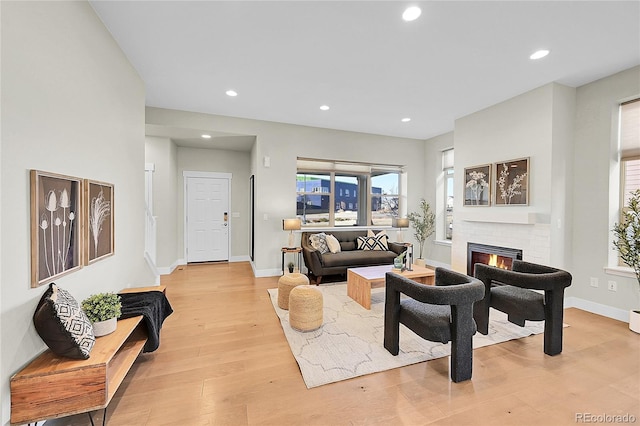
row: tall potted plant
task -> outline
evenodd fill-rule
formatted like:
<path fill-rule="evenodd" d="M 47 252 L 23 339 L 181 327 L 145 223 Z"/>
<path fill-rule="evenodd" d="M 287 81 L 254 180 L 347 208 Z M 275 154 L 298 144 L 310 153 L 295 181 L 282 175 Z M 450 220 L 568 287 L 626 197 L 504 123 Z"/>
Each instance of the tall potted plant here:
<path fill-rule="evenodd" d="M 418 242 L 419 246 L 419 255 L 415 262 L 417 265 L 424 266 L 425 262 L 423 256 L 424 244 L 427 238 L 433 234 L 435 230 L 435 215 L 431 210 L 430 206 L 423 197 L 420 201 L 420 208 L 418 212 L 413 212 L 409 213 L 408 218 L 410 223 L 414 229 L 414 236 Z"/>
<path fill-rule="evenodd" d="M 639 285 L 640 287 L 640 190 L 636 190 L 631 195 L 628 208 L 624 210 L 622 217 L 621 223 L 616 223 L 613 229 L 615 239 L 613 243 L 619 254 L 622 261 L 634 270 Z M 629 324 L 629 328 L 636 333 L 640 333 L 640 310 L 631 310 Z"/>

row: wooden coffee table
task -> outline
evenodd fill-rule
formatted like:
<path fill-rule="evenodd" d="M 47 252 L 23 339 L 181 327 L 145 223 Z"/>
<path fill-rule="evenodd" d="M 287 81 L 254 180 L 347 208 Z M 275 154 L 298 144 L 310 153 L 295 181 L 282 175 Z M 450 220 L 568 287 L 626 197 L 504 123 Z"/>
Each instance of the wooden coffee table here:
<path fill-rule="evenodd" d="M 371 289 L 385 286 L 385 276 L 386 272 L 395 272 L 414 281 L 427 285 L 433 285 L 435 281 L 435 272 L 433 269 L 416 265 L 412 265 L 412 271 L 406 270 L 402 272 L 397 269 L 393 269 L 393 265 L 382 265 L 369 267 L 351 268 L 347 269 L 347 295 L 360 304 L 366 309 L 371 309 Z"/>

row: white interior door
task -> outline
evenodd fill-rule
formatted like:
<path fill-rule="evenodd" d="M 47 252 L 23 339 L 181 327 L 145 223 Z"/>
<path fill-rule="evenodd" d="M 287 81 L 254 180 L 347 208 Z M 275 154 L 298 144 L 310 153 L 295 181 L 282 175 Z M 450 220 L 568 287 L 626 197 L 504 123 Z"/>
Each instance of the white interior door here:
<path fill-rule="evenodd" d="M 186 193 L 187 201 L 186 205 L 187 239 L 186 244 L 187 262 L 200 262 L 229 260 L 229 179 L 204 177 L 187 177 L 186 182 Z"/>

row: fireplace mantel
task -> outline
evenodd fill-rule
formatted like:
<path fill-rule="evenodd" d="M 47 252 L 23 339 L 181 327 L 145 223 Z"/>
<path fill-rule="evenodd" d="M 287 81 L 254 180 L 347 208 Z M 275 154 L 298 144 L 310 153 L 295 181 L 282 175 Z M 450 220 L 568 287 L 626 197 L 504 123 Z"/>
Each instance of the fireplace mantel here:
<path fill-rule="evenodd" d="M 502 211 L 503 207 L 480 210 L 483 207 L 474 208 L 474 211 L 464 211 L 455 214 L 463 221 L 472 222 L 503 223 L 512 224 L 523 224 L 527 225 L 542 224 L 549 224 L 549 216 L 544 214 L 528 212 L 508 211 Z M 508 209 L 508 207 L 504 207 L 504 209 Z"/>

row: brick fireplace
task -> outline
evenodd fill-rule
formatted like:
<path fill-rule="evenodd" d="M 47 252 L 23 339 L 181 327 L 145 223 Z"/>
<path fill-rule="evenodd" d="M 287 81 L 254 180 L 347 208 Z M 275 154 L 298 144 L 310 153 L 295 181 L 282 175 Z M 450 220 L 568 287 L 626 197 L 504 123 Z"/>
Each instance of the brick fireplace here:
<path fill-rule="evenodd" d="M 550 264 L 551 238 L 549 224 L 536 222 L 532 223 L 512 223 L 511 217 L 505 213 L 500 214 L 491 211 L 490 218 L 485 220 L 481 218 L 475 219 L 477 213 L 454 220 L 454 233 L 451 256 L 452 268 L 459 272 L 465 273 L 468 269 L 468 243 L 473 243 L 506 248 L 516 248 L 522 251 L 521 259 L 529 262 L 543 264 Z M 490 220 L 500 220 L 500 222 L 491 222 Z"/>
<path fill-rule="evenodd" d="M 522 260 L 522 250 L 520 249 L 496 246 L 469 242 L 467 245 L 467 275 L 473 276 L 474 266 L 477 263 L 485 264 L 498 267 L 504 269 L 511 269 L 512 265 L 514 259 Z"/>

